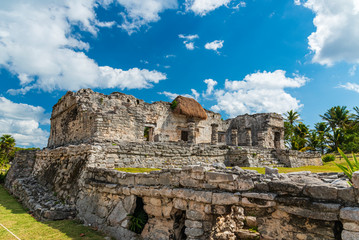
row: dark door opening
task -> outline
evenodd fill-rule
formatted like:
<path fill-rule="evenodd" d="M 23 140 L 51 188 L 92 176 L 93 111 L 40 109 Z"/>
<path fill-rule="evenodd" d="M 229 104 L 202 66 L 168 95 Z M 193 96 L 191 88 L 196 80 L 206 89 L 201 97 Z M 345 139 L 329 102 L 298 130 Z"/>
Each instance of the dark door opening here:
<path fill-rule="evenodd" d="M 274 147 L 277 149 L 281 148 L 280 147 L 280 132 L 275 132 L 274 137 Z"/>
<path fill-rule="evenodd" d="M 144 132 L 144 136 L 147 142 L 148 141 L 153 142 L 154 140 L 153 132 L 154 134 L 154 128 L 152 127 L 145 127 Z"/>
<path fill-rule="evenodd" d="M 181 139 L 182 141 L 186 141 L 187 143 L 188 139 L 188 131 L 181 131 Z"/>

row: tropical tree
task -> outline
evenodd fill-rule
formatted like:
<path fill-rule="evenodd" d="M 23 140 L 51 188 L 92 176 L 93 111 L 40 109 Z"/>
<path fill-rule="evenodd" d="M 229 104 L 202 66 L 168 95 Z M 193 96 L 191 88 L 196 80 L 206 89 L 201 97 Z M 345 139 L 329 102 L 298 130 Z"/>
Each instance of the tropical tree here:
<path fill-rule="evenodd" d="M 289 123 L 292 127 L 293 126 L 297 123 L 299 123 L 300 116 L 298 112 L 293 110 L 292 110 L 288 111 L 288 112 L 284 114 L 285 118 L 285 121 Z"/>
<path fill-rule="evenodd" d="M 350 123 L 351 115 L 349 111 L 346 106 L 336 106 L 331 108 L 327 111 L 327 112 L 322 115 L 319 116 L 321 116 L 323 120 L 327 121 L 327 122 L 334 133 L 334 130 L 338 128 L 342 128 L 343 129 L 346 125 Z"/>
<path fill-rule="evenodd" d="M 13 155 L 15 148 L 15 139 L 10 135 L 5 134 L 0 137 L 0 168 L 4 168 L 4 167 L 9 161 Z"/>
<path fill-rule="evenodd" d="M 293 134 L 294 132 L 293 138 L 292 136 L 291 146 L 293 150 L 298 150 L 303 151 L 307 150 L 305 148 L 308 141 L 307 139 L 309 132 L 309 127 L 302 123 L 299 123 L 294 129 Z"/>
<path fill-rule="evenodd" d="M 328 144 L 329 150 L 330 152 L 336 151 L 341 144 L 344 140 L 344 133 L 343 129 L 339 128 L 335 129 L 334 130 L 332 133 L 327 133 L 326 136 L 329 141 L 329 146 Z"/>
<path fill-rule="evenodd" d="M 297 123 L 299 123 L 299 120 L 300 116 L 297 111 L 291 110 L 284 114 L 284 125 L 285 129 L 284 136 L 286 146 L 291 148 L 292 149 L 293 149 L 293 145 L 297 145 L 292 141 L 296 140 L 294 138 L 294 129 Z"/>
<path fill-rule="evenodd" d="M 320 122 L 315 124 L 315 131 L 317 132 L 318 138 L 317 136 L 318 146 L 318 150 L 320 150 L 321 154 L 324 154 L 324 150 L 326 149 L 327 145 L 327 139 L 326 137 L 329 132 L 330 129 L 326 122 Z"/>
<path fill-rule="evenodd" d="M 315 150 L 320 150 L 321 144 L 321 140 L 319 135 L 317 131 L 313 130 L 309 132 L 308 137 L 307 146 L 308 150 L 317 151 Z"/>

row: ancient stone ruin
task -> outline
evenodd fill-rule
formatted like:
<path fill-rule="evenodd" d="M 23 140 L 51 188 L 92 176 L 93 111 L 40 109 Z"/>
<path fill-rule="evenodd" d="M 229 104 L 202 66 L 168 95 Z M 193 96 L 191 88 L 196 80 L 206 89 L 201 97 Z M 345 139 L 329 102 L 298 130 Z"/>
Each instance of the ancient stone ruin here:
<path fill-rule="evenodd" d="M 300 166 L 312 164 L 321 164 L 320 155 L 285 150 L 283 142 L 283 120 L 279 114 L 264 114 L 246 115 L 223 121 L 219 114 L 204 110 L 195 100 L 178 97 L 175 103 L 157 102 L 149 104 L 126 94 L 116 93 L 107 96 L 87 89 L 75 93 L 69 92 L 54 106 L 51 122 L 51 132 L 48 147 L 40 151 L 22 151 L 18 152 L 7 176 L 5 186 L 14 195 L 41 220 L 76 218 L 117 239 L 223 239 L 359 239 L 359 173 L 353 175 L 354 188 L 347 184 L 348 179 L 341 173 L 318 173 L 302 172 L 280 175 L 276 169 L 266 167 L 266 174 L 259 174 L 255 171 L 243 170 L 238 166 Z M 163 169 L 147 173 L 132 173 L 116 171 L 114 167 L 157 167 Z M 143 214 L 145 222 L 144 229 L 136 229 L 133 225 L 133 218 L 139 213 Z"/>
<path fill-rule="evenodd" d="M 83 89 L 76 92 L 68 92 L 53 108 L 51 119 L 51 130 L 48 145 L 49 149 L 71 145 L 88 144 L 97 149 L 96 163 L 98 167 L 147 167 L 168 168 L 200 163 L 224 163 L 228 166 L 279 166 L 296 167 L 310 165 L 322 165 L 320 155 L 316 153 L 306 153 L 286 150 L 284 144 L 284 125 L 282 116 L 274 113 L 264 114 L 242 115 L 233 119 L 223 120 L 220 114 L 203 109 L 201 105 L 193 99 L 180 96 L 175 99 L 172 104 L 167 102 L 155 102 L 151 104 L 145 102 L 132 96 L 116 92 L 109 95 L 94 92 L 90 89 Z"/>

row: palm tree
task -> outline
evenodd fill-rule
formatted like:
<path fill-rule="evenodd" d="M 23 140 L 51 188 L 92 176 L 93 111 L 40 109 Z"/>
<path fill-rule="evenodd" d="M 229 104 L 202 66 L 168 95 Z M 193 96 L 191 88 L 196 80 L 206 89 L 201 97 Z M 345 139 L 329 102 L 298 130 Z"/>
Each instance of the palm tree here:
<path fill-rule="evenodd" d="M 319 134 L 315 131 L 310 131 L 309 135 L 308 136 L 308 143 L 307 145 L 310 150 L 315 151 L 318 149 L 319 149 Z"/>
<path fill-rule="evenodd" d="M 297 111 L 291 110 L 289 111 L 288 112 L 284 114 L 285 118 L 285 122 L 286 121 L 292 126 L 294 126 L 294 124 L 299 122 L 300 115 L 299 115 Z"/>
<path fill-rule="evenodd" d="M 324 155 L 324 149 L 326 148 L 326 144 L 327 140 L 326 136 L 329 132 L 330 129 L 326 122 L 320 122 L 315 124 L 315 129 L 318 135 L 318 147 L 320 150 L 322 155 L 323 153 Z"/>
<path fill-rule="evenodd" d="M 332 151 L 337 151 L 337 150 L 341 143 L 343 143 L 344 139 L 344 134 L 342 129 L 340 128 L 336 128 L 338 129 L 334 129 L 333 134 L 327 133 L 326 136 L 331 143 L 332 143 L 330 147 Z"/>
<path fill-rule="evenodd" d="M 323 115 L 319 115 L 321 116 L 323 120 L 327 121 L 333 132 L 337 128 L 343 128 L 348 124 L 350 123 L 351 115 L 347 109 L 347 107 L 345 106 L 336 106 L 331 108 Z"/>
<path fill-rule="evenodd" d="M 4 167 L 7 163 L 8 163 L 11 152 L 14 150 L 15 146 L 15 139 L 10 135 L 5 134 L 0 137 L 0 168 Z"/>
<path fill-rule="evenodd" d="M 292 149 L 295 150 L 305 150 L 305 149 L 307 142 L 307 137 L 309 133 L 309 129 L 308 128 L 305 124 L 301 123 L 299 123 L 294 129 L 293 134 L 294 132 L 294 135 L 291 141 Z"/>
<path fill-rule="evenodd" d="M 294 132 L 295 124 L 299 122 L 299 116 L 298 112 L 294 111 L 295 110 L 291 110 L 284 114 L 285 120 L 284 124 L 285 130 L 285 134 L 284 132 L 285 138 L 285 143 L 288 148 L 290 147 L 292 149 L 296 149 L 294 142 Z"/>

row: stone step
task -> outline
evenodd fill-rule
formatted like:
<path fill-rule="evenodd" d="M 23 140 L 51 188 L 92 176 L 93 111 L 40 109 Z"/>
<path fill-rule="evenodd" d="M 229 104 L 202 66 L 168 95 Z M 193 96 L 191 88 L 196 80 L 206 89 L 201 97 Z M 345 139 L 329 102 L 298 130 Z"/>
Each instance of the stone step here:
<path fill-rule="evenodd" d="M 12 187 L 16 191 L 12 191 L 14 196 L 18 198 L 25 206 L 34 217 L 39 220 L 54 220 L 73 219 L 76 215 L 76 211 L 75 206 L 63 202 L 57 197 L 55 193 L 49 190 L 32 178 L 25 178 L 17 179 L 13 182 Z"/>

